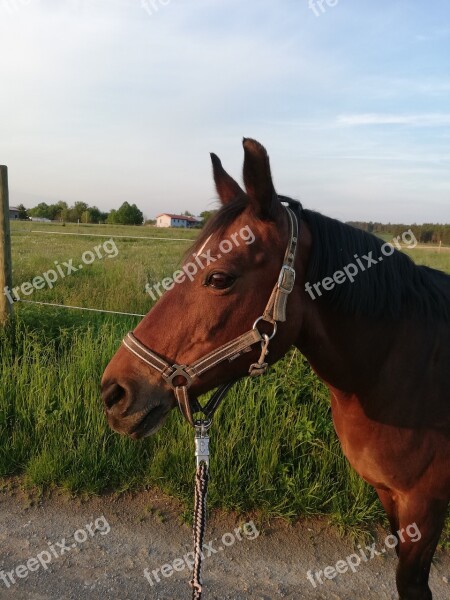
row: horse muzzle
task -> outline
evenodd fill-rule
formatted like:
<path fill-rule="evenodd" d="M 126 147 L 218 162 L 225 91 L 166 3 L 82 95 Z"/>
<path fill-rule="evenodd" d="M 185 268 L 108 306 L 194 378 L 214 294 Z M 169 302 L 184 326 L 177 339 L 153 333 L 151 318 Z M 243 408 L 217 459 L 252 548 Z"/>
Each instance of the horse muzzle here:
<path fill-rule="evenodd" d="M 134 439 L 139 439 L 154 434 L 163 424 L 170 411 L 176 405 L 172 393 L 146 381 L 139 382 L 128 379 L 117 379 L 109 378 L 106 370 L 102 383 L 101 393 L 108 424 L 115 431 L 121 434 L 127 435 Z"/>

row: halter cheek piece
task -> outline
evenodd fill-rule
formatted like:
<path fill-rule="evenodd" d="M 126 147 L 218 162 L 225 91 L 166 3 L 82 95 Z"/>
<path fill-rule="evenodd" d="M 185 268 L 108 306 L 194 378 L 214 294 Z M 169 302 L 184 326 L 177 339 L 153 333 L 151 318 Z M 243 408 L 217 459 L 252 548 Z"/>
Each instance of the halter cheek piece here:
<path fill-rule="evenodd" d="M 259 376 L 266 372 L 268 364 L 265 360 L 268 350 L 270 340 L 274 337 L 277 331 L 277 322 L 285 322 L 287 300 L 294 287 L 295 279 L 295 271 L 294 267 L 298 237 L 299 222 L 302 208 L 300 203 L 280 196 L 280 200 L 289 204 L 286 208 L 289 224 L 289 238 L 278 280 L 272 292 L 263 314 L 255 322 L 251 330 L 202 357 L 190 365 L 171 365 L 137 339 L 132 332 L 128 333 L 123 341 L 124 347 L 146 364 L 156 370 L 173 390 L 178 404 L 183 415 L 191 425 L 195 426 L 193 413 L 202 412 L 210 420 L 228 391 L 235 382 L 235 380 L 219 387 L 203 408 L 197 400 L 190 401 L 188 391 L 194 379 L 223 362 L 227 360 L 231 362 L 246 352 L 250 351 L 255 343 L 261 343 L 261 354 L 257 362 L 250 365 L 248 373 L 252 376 Z M 261 321 L 269 323 L 273 326 L 271 335 L 259 332 L 258 325 Z M 294 211 L 298 211 L 298 217 Z"/>

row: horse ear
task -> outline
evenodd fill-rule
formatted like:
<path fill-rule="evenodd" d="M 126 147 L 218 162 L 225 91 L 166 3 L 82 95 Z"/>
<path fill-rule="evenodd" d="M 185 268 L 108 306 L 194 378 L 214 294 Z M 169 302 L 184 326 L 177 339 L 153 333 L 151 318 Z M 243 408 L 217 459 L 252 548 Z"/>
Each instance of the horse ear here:
<path fill-rule="evenodd" d="M 244 156 L 243 178 L 247 194 L 253 206 L 256 213 L 263 218 L 274 219 L 279 202 L 273 183 L 271 174 L 269 157 L 265 148 L 258 141 L 248 138 L 243 138 Z"/>
<path fill-rule="evenodd" d="M 217 192 L 222 203 L 222 204 L 226 204 L 240 196 L 245 196 L 245 193 L 239 185 L 224 169 L 220 160 L 216 154 L 210 153 L 213 169 L 213 174 Z"/>

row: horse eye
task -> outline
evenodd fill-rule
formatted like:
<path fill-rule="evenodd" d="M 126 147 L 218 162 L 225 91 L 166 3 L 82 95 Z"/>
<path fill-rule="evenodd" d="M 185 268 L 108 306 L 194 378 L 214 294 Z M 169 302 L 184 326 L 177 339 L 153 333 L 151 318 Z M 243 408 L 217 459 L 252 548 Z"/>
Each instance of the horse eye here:
<path fill-rule="evenodd" d="M 206 285 L 220 290 L 226 289 L 230 287 L 235 282 L 235 277 L 232 276 L 225 273 L 219 272 L 215 272 L 210 275 L 206 281 Z"/>

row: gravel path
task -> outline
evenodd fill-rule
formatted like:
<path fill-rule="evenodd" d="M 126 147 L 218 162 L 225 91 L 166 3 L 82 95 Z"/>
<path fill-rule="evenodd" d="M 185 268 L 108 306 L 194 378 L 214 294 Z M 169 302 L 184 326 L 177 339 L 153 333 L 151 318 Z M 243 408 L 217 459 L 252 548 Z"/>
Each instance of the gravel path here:
<path fill-rule="evenodd" d="M 0 564 L 4 574 L 0 573 L 0 600 L 147 600 L 180 600 L 191 597 L 187 583 L 190 574 L 183 557 L 190 559 L 191 529 L 180 520 L 181 509 L 174 501 L 152 491 L 135 495 L 109 496 L 82 501 L 59 495 L 34 502 L 22 492 L 7 490 L 0 494 L 2 517 L 0 527 Z M 292 526 L 277 521 L 263 527 L 228 515 L 210 518 L 207 533 L 208 547 L 204 570 L 205 600 L 275 600 L 279 598 L 315 600 L 392 600 L 397 598 L 394 585 L 395 553 L 384 546 L 386 532 L 380 532 L 376 546 L 379 555 L 350 569 L 349 562 L 358 562 L 357 554 L 345 562 L 352 553 L 363 551 L 368 558 L 370 552 L 363 543 L 360 550 L 348 540 L 342 540 L 322 521 L 305 522 Z M 450 600 L 450 555 L 440 551 L 432 569 L 431 582 L 435 600 Z M 333 579 L 318 575 L 325 583 L 319 583 L 314 573 L 337 564 L 343 573 L 336 574 L 336 569 L 326 571 Z M 307 578 L 307 570 L 311 570 L 312 584 Z M 148 569 L 146 580 L 143 569 Z"/>

